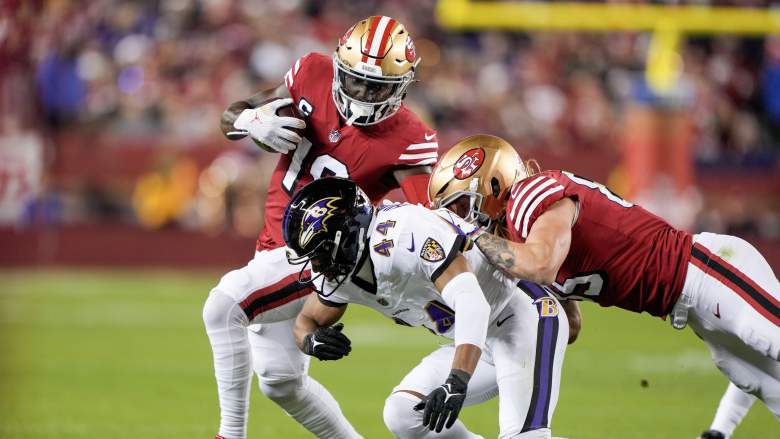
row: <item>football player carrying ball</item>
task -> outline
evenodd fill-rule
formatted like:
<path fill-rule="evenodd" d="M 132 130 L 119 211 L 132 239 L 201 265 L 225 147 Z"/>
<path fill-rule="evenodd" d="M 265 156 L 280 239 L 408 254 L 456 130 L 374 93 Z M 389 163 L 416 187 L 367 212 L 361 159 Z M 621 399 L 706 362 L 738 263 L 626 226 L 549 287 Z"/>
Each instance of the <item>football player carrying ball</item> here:
<path fill-rule="evenodd" d="M 333 56 L 311 53 L 296 61 L 279 87 L 231 104 L 222 116 L 222 131 L 229 139 L 237 139 L 248 136 L 266 150 L 279 153 L 278 163 L 271 177 L 264 209 L 265 222 L 257 242 L 256 253 L 246 266 L 227 273 L 210 293 L 203 311 L 204 324 L 212 347 L 221 414 L 218 438 L 245 439 L 252 370 L 258 375 L 261 391 L 318 438 L 353 438 L 360 437 L 343 415 L 339 406 L 327 390 L 307 374 L 310 357 L 299 351 L 292 336 L 294 319 L 311 290 L 305 276 L 299 277 L 299 268 L 288 263 L 281 232 L 282 215 L 292 194 L 302 185 L 325 176 L 348 177 L 358 182 L 374 202 L 399 185 L 410 203 L 427 202 L 427 183 L 430 167 L 437 160 L 436 134 L 402 103 L 419 62 L 412 39 L 404 26 L 391 17 L 373 16 L 357 22 L 340 38 Z"/>

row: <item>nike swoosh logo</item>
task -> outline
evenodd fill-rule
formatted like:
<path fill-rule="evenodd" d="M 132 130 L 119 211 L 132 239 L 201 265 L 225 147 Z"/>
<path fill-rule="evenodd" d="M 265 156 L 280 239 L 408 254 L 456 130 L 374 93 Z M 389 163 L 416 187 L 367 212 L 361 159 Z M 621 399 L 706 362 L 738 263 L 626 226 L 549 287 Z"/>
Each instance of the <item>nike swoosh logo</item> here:
<path fill-rule="evenodd" d="M 413 234 L 411 234 L 411 246 L 408 248 L 407 249 L 408 251 L 413 252 L 415 251 L 415 244 Z"/>
<path fill-rule="evenodd" d="M 424 135 L 425 140 L 428 141 L 432 140 L 436 135 L 435 131 L 434 133 L 428 134 L 427 133 L 425 134 Z"/>
<path fill-rule="evenodd" d="M 721 315 L 719 311 L 719 302 L 716 306 L 716 310 L 713 313 L 716 317 L 720 319 L 721 317 Z"/>
<path fill-rule="evenodd" d="M 510 315 L 501 320 L 497 320 L 496 322 L 496 326 L 499 327 L 505 322 L 509 319 L 514 316 L 514 314 L 510 314 Z"/>

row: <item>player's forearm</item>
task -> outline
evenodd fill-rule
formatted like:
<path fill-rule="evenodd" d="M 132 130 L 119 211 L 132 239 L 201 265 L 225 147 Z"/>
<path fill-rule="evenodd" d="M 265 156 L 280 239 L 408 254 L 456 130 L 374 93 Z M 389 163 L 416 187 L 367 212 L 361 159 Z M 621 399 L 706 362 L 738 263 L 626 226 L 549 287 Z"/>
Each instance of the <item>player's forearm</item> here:
<path fill-rule="evenodd" d="M 462 344 L 457 346 L 451 368 L 454 369 L 461 370 L 469 374 L 469 376 L 473 376 L 475 370 L 481 355 L 481 349 L 477 346 L 470 344 Z"/>
<path fill-rule="evenodd" d="M 293 331 L 296 344 L 300 350 L 302 348 L 304 339 L 307 335 L 312 333 L 320 327 L 314 319 L 301 313 L 297 316 L 294 327 Z"/>
<path fill-rule="evenodd" d="M 581 329 L 582 320 L 578 302 L 573 300 L 568 300 L 561 303 L 563 308 L 566 313 L 569 326 L 569 335 L 568 344 L 572 344 L 576 340 Z"/>
<path fill-rule="evenodd" d="M 507 240 L 485 232 L 477 238 L 476 243 L 478 247 L 492 264 L 512 277 L 526 279 L 540 284 L 547 285 L 553 283 L 559 267 L 552 262 L 553 249 L 544 243 L 522 244 Z"/>
<path fill-rule="evenodd" d="M 293 331 L 296 343 L 300 349 L 302 347 L 303 339 L 309 334 L 320 328 L 331 326 L 340 320 L 347 308 L 346 304 L 340 307 L 332 307 L 324 305 L 319 301 L 316 293 L 312 293 L 308 297 L 297 317 Z"/>

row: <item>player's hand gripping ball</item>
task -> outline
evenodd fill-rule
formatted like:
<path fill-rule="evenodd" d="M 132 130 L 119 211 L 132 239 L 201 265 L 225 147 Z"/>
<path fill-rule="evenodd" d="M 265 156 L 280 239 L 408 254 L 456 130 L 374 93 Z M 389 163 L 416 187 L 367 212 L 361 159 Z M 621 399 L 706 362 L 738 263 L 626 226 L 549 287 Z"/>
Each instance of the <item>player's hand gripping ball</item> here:
<path fill-rule="evenodd" d="M 323 361 L 340 359 L 348 355 L 351 351 L 351 342 L 348 337 L 341 332 L 344 325 L 340 323 L 333 326 L 320 328 L 304 337 L 302 348 L 303 352 L 308 355 L 313 356 Z"/>
<path fill-rule="evenodd" d="M 238 138 L 248 135 L 262 148 L 267 151 L 286 154 L 295 149 L 301 140 L 306 124 L 298 114 L 291 98 L 276 98 L 254 109 L 246 109 L 238 116 L 233 125 L 235 130 L 227 133 L 228 138 Z"/>

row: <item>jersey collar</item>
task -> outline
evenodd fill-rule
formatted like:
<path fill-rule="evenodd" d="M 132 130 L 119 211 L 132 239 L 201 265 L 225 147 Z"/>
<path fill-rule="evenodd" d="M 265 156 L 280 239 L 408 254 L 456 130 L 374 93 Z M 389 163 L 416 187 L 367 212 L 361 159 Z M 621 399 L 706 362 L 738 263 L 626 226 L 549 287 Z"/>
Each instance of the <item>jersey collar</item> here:
<path fill-rule="evenodd" d="M 357 286 L 369 293 L 375 295 L 377 292 L 377 282 L 373 263 L 369 254 L 370 247 L 367 241 L 358 263 L 351 277 L 351 281 Z"/>
<path fill-rule="evenodd" d="M 377 220 L 376 209 L 375 210 L 374 216 L 368 227 L 362 252 L 359 258 L 355 268 L 350 276 L 350 280 L 357 286 L 369 293 L 375 295 L 377 292 L 377 282 L 373 262 L 370 256 L 370 250 L 371 246 L 369 244 L 371 233 L 375 226 Z"/>

